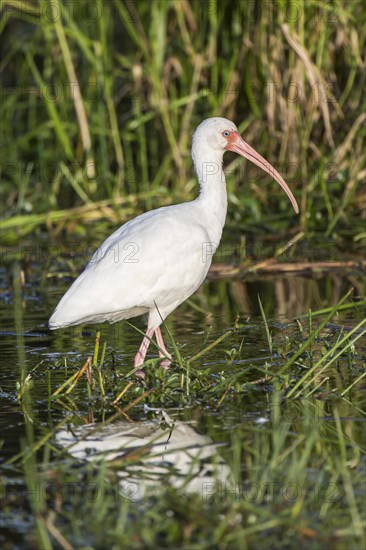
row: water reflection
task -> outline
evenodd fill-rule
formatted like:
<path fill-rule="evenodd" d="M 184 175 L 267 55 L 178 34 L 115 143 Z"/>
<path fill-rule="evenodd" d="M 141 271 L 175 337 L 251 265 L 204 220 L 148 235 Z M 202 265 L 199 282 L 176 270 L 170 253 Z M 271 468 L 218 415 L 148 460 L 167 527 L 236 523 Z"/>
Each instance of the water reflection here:
<path fill-rule="evenodd" d="M 56 432 L 56 440 L 60 446 L 65 448 L 76 459 L 99 462 L 104 461 L 112 463 L 117 470 L 121 493 L 131 500 L 138 500 L 149 494 L 158 494 L 167 484 L 186 493 L 197 493 L 207 498 L 223 485 L 228 489 L 233 483 L 230 468 L 217 452 L 217 445 L 208 437 L 197 432 L 187 422 L 175 421 L 162 409 L 155 420 L 149 420 L 133 422 L 118 422 L 108 425 L 87 425 Z"/>
<path fill-rule="evenodd" d="M 282 321 L 288 321 L 308 313 L 309 309 L 315 310 L 335 305 L 348 290 L 354 288 L 353 299 L 361 299 L 365 296 L 366 288 L 366 277 L 359 271 L 349 271 L 338 273 L 313 273 L 308 276 L 294 274 L 253 276 L 249 273 L 240 279 L 210 281 L 197 292 L 201 305 L 212 311 L 214 307 L 218 314 L 220 306 L 222 316 L 232 319 L 232 315 L 236 312 L 243 315 L 255 317 L 260 315 L 258 299 L 259 294 L 267 315 Z"/>

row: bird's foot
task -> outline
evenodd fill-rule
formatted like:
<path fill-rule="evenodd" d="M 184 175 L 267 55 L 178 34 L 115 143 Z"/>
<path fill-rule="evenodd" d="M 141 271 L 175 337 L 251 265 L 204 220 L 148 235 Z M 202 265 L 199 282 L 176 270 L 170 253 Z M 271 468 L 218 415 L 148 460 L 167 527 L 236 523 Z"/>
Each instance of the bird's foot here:
<path fill-rule="evenodd" d="M 136 376 L 142 379 L 145 379 L 145 374 L 141 367 L 143 366 L 145 356 L 144 358 L 143 354 L 139 350 L 136 355 L 134 361 L 134 368 L 137 369 L 135 373 Z"/>
<path fill-rule="evenodd" d="M 160 363 L 160 366 L 164 369 L 169 369 L 169 368 L 172 363 L 173 362 L 165 357 L 164 358 Z"/>
<path fill-rule="evenodd" d="M 142 379 L 143 380 L 145 380 L 145 374 L 143 370 L 141 369 L 137 370 L 134 374 L 136 374 L 134 375 Z"/>
<path fill-rule="evenodd" d="M 168 369 L 172 363 L 172 357 L 169 353 L 163 354 L 164 353 L 159 353 L 159 357 L 163 360 L 160 361 L 160 367 L 161 365 L 163 369 Z"/>

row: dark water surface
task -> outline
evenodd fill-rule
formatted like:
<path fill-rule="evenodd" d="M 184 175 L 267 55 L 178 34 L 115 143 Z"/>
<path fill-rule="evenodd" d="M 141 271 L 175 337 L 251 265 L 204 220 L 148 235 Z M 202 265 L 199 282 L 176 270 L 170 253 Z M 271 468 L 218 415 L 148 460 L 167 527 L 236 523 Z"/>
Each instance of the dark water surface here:
<path fill-rule="evenodd" d="M 2 366 L 0 376 L 1 389 L 4 400 L 2 421 L 3 429 L 2 433 L 7 442 L 4 450 L 9 457 L 16 449 L 18 438 L 17 429 L 21 430 L 23 418 L 16 401 L 16 384 L 24 367 L 27 372 L 33 371 L 37 382 L 33 389 L 35 401 L 43 399 L 49 382 L 43 374 L 47 371 L 52 372 L 52 385 L 65 381 L 65 374 L 81 367 L 88 355 L 93 353 L 96 328 L 101 329 L 103 339 L 107 339 L 107 359 L 118 372 L 126 374 L 131 370 L 135 354 L 141 342 L 141 334 L 126 323 L 107 324 L 72 327 L 57 331 L 49 331 L 47 327 L 48 320 L 55 306 L 74 278 L 83 264 L 84 258 L 80 255 L 72 269 L 49 274 L 52 267 L 43 262 L 32 261 L 24 265 L 15 260 L 3 266 L 0 273 L 1 293 L 0 297 L 1 347 Z M 298 329 L 295 319 L 322 308 L 335 305 L 350 288 L 354 288 L 353 299 L 363 299 L 366 279 L 362 273 L 356 270 L 342 273 L 315 274 L 311 276 L 283 275 L 266 275 L 259 278 L 249 274 L 242 280 L 207 280 L 194 296 L 169 316 L 166 323 L 184 356 L 193 356 L 228 329 L 232 328 L 237 315 L 239 316 L 239 329 L 237 333 L 224 341 L 201 359 L 199 364 L 209 366 L 218 371 L 226 367 L 228 357 L 227 351 L 240 345 L 240 353 L 234 358 L 237 365 L 254 362 L 263 363 L 269 356 L 268 343 L 258 300 L 259 295 L 274 338 L 281 338 L 284 332 L 289 339 Z M 329 325 L 329 330 L 339 331 L 341 326 L 351 328 L 364 316 L 364 311 L 353 312 L 340 313 L 334 323 Z M 130 321 L 141 330 L 145 330 L 144 318 L 135 318 Z M 13 287 L 13 277 L 23 277 L 21 289 Z M 152 346 L 147 357 L 156 357 L 155 350 Z"/>
<path fill-rule="evenodd" d="M 17 401 L 17 384 L 27 373 L 32 372 L 32 422 L 37 437 L 52 427 L 71 411 L 48 400 L 49 388 L 55 389 L 84 364 L 87 357 L 93 353 L 96 326 L 75 327 L 52 332 L 47 329 L 48 318 L 72 279 L 71 273 L 81 268 L 82 257 L 69 264 L 55 265 L 40 261 L 20 263 L 16 258 L 2 267 L 0 274 L 1 290 L 1 333 L 0 348 L 1 360 L 0 383 L 2 403 L 1 428 L 2 448 L 1 452 L 2 462 L 8 460 L 21 450 L 26 437 L 25 422 L 27 415 Z M 357 271 L 316 275 L 310 276 L 249 276 L 241 280 L 207 280 L 198 292 L 168 318 L 167 325 L 184 357 L 192 356 L 233 326 L 238 314 L 238 330 L 195 362 L 194 368 L 209 368 L 212 376 L 220 377 L 221 372 L 250 367 L 246 376 L 248 381 L 255 381 L 264 374 L 255 367 L 263 368 L 267 361 L 271 361 L 266 333 L 258 302 L 260 296 L 274 341 L 284 346 L 299 336 L 299 326 L 295 319 L 313 311 L 336 304 L 350 288 L 354 288 L 354 299 L 363 299 L 365 282 L 363 274 Z M 197 420 L 201 430 L 215 441 L 229 441 L 231 432 L 244 423 L 253 425 L 271 420 L 269 407 L 268 388 L 254 384 L 249 391 L 245 390 L 244 395 L 222 407 L 197 403 L 182 408 L 172 402 L 168 413 L 177 418 Z M 105 368 L 111 369 L 117 378 L 131 371 L 133 359 L 141 340 L 141 334 L 125 322 L 112 325 L 104 324 L 100 326 L 103 340 L 107 341 Z M 363 308 L 339 313 L 327 326 L 326 333 L 335 341 L 340 333 L 352 329 L 365 315 Z M 363 396 L 354 396 L 355 408 L 344 403 L 340 407 L 349 432 L 362 434 L 362 415 L 356 411 L 362 406 Z M 6 524 L 8 529 L 7 540 L 13 528 L 20 548 L 27 548 L 22 538 L 22 530 L 27 531 L 30 519 L 25 511 L 24 517 L 13 517 L 15 528 L 8 517 Z M 331 376 L 342 378 L 346 388 L 352 380 L 349 359 L 345 355 Z M 74 413 L 85 418 L 91 414 L 84 386 L 72 396 L 80 409 Z M 88 420 L 100 421 L 105 419 L 103 408 L 98 405 Z M 319 417 L 325 420 L 332 415 L 331 404 L 327 405 L 327 397 Z M 141 420 L 146 416 L 141 407 L 131 412 L 133 418 Z M 143 320 L 135 318 L 132 323 L 144 331 Z M 7 474 L 14 484 L 17 476 L 8 470 Z M 359 373 L 364 366 L 359 363 L 352 366 Z M 148 357 L 156 357 L 156 352 L 152 346 Z M 366 353 L 364 338 L 359 351 Z M 303 327 L 307 327 L 308 320 L 302 319 Z M 292 409 L 292 420 L 297 412 Z"/>

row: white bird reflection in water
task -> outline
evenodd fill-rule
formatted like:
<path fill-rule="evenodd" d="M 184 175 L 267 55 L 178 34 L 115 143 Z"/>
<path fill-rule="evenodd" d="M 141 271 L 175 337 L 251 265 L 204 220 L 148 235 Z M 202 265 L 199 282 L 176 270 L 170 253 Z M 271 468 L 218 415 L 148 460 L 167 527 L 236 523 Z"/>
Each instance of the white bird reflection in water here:
<path fill-rule="evenodd" d="M 230 492 L 234 484 L 230 468 L 217 451 L 217 446 L 209 437 L 199 434 L 188 423 L 173 420 L 163 409 L 157 419 L 130 423 L 121 421 L 112 424 L 99 426 L 91 424 L 71 429 L 57 431 L 56 436 L 57 443 L 64 448 L 74 457 L 80 460 L 115 462 L 120 459 L 120 468 L 118 472 L 121 494 L 128 499 L 137 501 L 150 494 L 156 495 L 158 491 L 169 485 L 186 493 L 199 493 L 205 500 L 216 494 Z"/>

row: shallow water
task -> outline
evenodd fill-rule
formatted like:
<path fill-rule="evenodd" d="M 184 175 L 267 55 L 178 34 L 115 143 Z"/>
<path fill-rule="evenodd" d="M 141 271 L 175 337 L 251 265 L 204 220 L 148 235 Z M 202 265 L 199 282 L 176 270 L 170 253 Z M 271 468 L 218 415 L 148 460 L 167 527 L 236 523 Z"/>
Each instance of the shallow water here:
<path fill-rule="evenodd" d="M 81 367 L 88 355 L 93 353 L 96 329 L 101 328 L 103 339 L 107 340 L 107 360 L 122 374 L 129 373 L 133 364 L 133 359 L 141 340 L 141 333 L 124 322 L 108 324 L 72 327 L 57 331 L 49 331 L 47 327 L 48 319 L 58 301 L 74 279 L 70 273 L 63 277 L 47 277 L 49 265 L 32 260 L 26 264 L 15 261 L 4 265 L 0 273 L 1 291 L 1 303 L 0 318 L 2 335 L 0 349 L 2 359 L 1 380 L 2 396 L 5 400 L 3 435 L 7 442 L 5 447 L 7 456 L 15 451 L 17 438 L 15 426 L 21 426 L 23 421 L 15 397 L 15 386 L 25 368 L 26 372 L 33 371 L 37 382 L 33 390 L 35 401 L 43 399 L 49 382 L 43 374 L 47 371 L 52 372 L 52 384 L 61 383 L 72 370 Z M 258 300 L 258 295 L 263 305 L 268 322 L 275 338 L 285 330 L 289 338 L 299 330 L 294 318 L 305 316 L 309 310 L 316 310 L 336 304 L 352 286 L 355 290 L 353 299 L 363 298 L 365 280 L 362 272 L 353 271 L 344 273 L 315 274 L 311 276 L 263 276 L 247 275 L 244 280 L 213 280 L 209 278 L 194 296 L 169 316 L 166 323 L 183 355 L 192 356 L 233 326 L 236 316 L 239 315 L 239 330 L 199 360 L 198 365 L 206 365 L 219 372 L 227 363 L 227 350 L 241 348 L 234 361 L 238 365 L 262 363 L 269 357 L 268 343 Z M 340 313 L 333 327 L 334 332 L 342 326 L 351 328 L 365 315 L 363 309 L 357 314 Z M 24 278 L 21 291 L 12 285 L 13 278 L 20 275 Z M 140 331 L 145 329 L 143 317 L 130 320 Z M 76 270 L 81 268 L 84 260 L 83 254 L 76 259 Z M 155 357 L 156 353 L 151 346 L 148 357 Z M 60 368 L 67 361 L 67 368 Z M 228 259 L 222 254 L 219 259 Z"/>
<path fill-rule="evenodd" d="M 214 442 L 229 442 L 233 432 L 246 426 L 253 430 L 251 444 L 256 445 L 255 428 L 271 421 L 276 413 L 270 401 L 270 389 L 254 382 L 263 376 L 265 361 L 271 361 L 271 368 L 281 364 L 281 358 L 271 357 L 265 329 L 258 302 L 260 296 L 274 340 L 283 344 L 299 337 L 299 328 L 294 318 L 305 316 L 309 311 L 336 304 L 351 286 L 355 288 L 354 299 L 363 298 L 365 280 L 362 273 L 355 271 L 307 276 L 248 276 L 243 280 L 207 280 L 199 291 L 169 317 L 166 323 L 183 355 L 190 358 L 233 326 L 236 316 L 239 316 L 237 330 L 194 364 L 194 368 L 208 368 L 213 379 L 219 380 L 222 373 L 245 369 L 245 380 L 240 380 L 243 392 L 217 406 L 217 400 L 192 402 L 171 399 L 162 404 L 173 418 L 195 423 Z M 3 442 L 2 461 L 8 460 L 22 449 L 26 435 L 26 414 L 17 401 L 17 382 L 32 371 L 33 385 L 31 392 L 31 417 L 36 439 L 69 414 L 70 410 L 47 399 L 49 387 L 56 388 L 84 364 L 87 357 L 93 353 L 96 326 L 76 327 L 53 332 L 47 330 L 47 321 L 53 309 L 72 279 L 65 260 L 65 276 L 50 276 L 50 262 L 32 261 L 20 263 L 16 258 L 1 269 L 1 337 L 0 349 L 2 364 L 0 379 L 2 403 L 1 430 Z M 112 325 L 105 324 L 99 327 L 107 344 L 105 366 L 119 379 L 131 371 L 134 356 L 141 340 L 141 334 L 131 326 L 124 322 Z M 91 421 L 104 421 L 112 411 L 99 403 L 90 403 L 84 384 L 75 390 L 73 398 L 77 406 L 74 420 L 81 418 Z M 362 396 L 357 392 L 352 398 L 357 407 L 342 402 L 339 407 L 342 419 L 357 440 L 362 441 L 362 416 L 356 408 L 362 403 Z M 339 314 L 328 326 L 326 332 L 335 340 L 342 330 L 351 330 L 364 316 L 363 309 Z M 8 533 L 2 543 L 9 539 L 9 533 L 13 531 L 20 548 L 27 548 L 22 532 L 28 530 L 29 515 L 17 518 L 13 509 L 12 521 L 8 516 L 6 523 Z M 317 407 L 317 421 L 326 425 L 333 416 L 331 396 L 325 395 L 324 400 L 314 399 L 311 405 Z M 329 377 L 343 377 L 345 386 L 351 383 L 350 359 L 345 356 L 338 363 L 337 369 Z M 284 413 L 294 428 L 304 417 L 303 404 L 291 404 Z M 148 415 L 140 405 L 130 412 L 132 419 L 143 421 Z M 12 484 L 23 483 L 22 476 L 7 470 L 6 479 Z M 80 268 L 83 259 L 80 255 L 71 266 L 72 270 Z M 143 319 L 131 320 L 140 330 L 144 330 Z M 360 349 L 365 359 L 366 347 L 364 342 Z M 156 353 L 152 346 L 148 357 L 155 357 Z M 355 363 L 352 367 L 358 372 L 362 365 Z M 245 386 L 246 381 L 255 383 L 249 387 Z"/>

